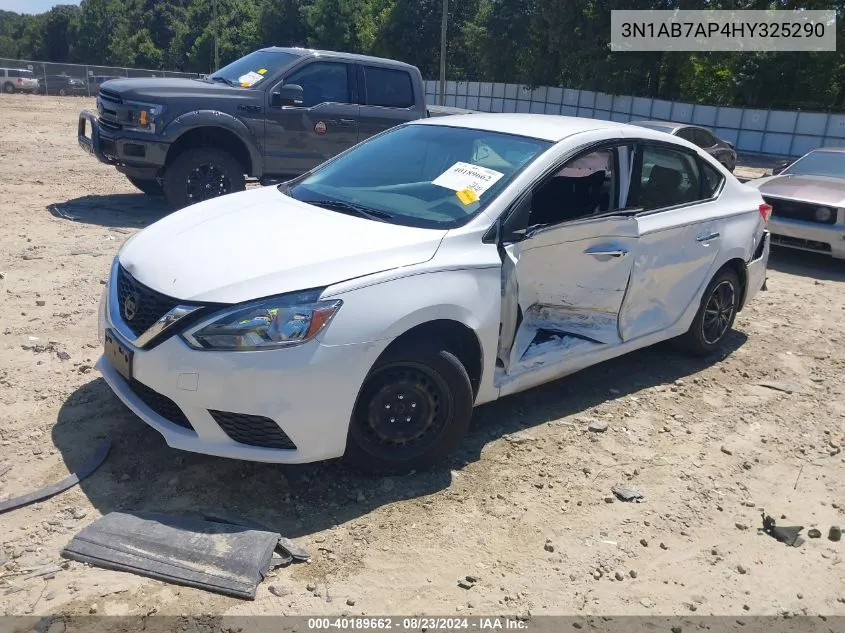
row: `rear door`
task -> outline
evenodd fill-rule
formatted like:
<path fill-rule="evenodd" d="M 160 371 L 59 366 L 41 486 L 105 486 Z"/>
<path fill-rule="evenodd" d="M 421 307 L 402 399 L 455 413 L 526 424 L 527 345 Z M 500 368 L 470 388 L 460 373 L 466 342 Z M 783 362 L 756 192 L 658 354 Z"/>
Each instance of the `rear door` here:
<path fill-rule="evenodd" d="M 358 137 L 358 119 L 359 109 L 356 92 L 354 64 L 329 59 L 312 61 L 298 68 L 267 91 L 265 138 L 265 173 L 275 175 L 298 175 L 311 169 L 355 144 Z M 284 84 L 294 84 L 303 87 L 303 104 L 299 106 L 272 106 L 271 94 Z"/>
<path fill-rule="evenodd" d="M 424 96 L 415 94 L 415 85 L 410 72 L 402 68 L 393 68 L 358 62 L 357 67 L 360 106 L 359 133 L 358 140 L 361 141 L 396 125 L 420 118 L 421 114 L 417 104 L 423 102 Z"/>
<path fill-rule="evenodd" d="M 639 146 L 634 169 L 632 204 L 643 209 L 637 216 L 640 250 L 634 262 L 628 296 L 620 317 L 620 332 L 624 340 L 630 340 L 665 329 L 676 323 L 703 285 L 709 281 L 713 265 L 720 250 L 724 222 L 718 197 L 724 183 L 723 176 L 693 152 L 675 145 L 649 141 Z"/>

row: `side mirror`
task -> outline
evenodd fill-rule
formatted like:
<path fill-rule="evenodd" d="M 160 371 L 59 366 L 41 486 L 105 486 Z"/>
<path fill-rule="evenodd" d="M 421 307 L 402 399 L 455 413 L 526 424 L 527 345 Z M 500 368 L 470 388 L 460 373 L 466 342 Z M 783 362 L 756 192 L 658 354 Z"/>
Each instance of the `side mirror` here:
<path fill-rule="evenodd" d="M 772 171 L 772 175 L 778 175 L 784 171 L 790 164 L 790 161 L 783 161 L 775 166 Z"/>
<path fill-rule="evenodd" d="M 271 94 L 271 105 L 275 107 L 292 106 L 298 107 L 303 105 L 304 101 L 304 92 L 302 86 L 294 84 L 287 84 L 282 86 L 276 91 Z"/>

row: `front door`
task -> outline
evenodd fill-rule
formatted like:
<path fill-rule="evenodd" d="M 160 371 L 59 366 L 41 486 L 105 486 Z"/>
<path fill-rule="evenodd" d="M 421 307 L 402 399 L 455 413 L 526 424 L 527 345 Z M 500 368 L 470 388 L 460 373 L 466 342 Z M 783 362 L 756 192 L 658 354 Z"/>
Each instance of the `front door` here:
<path fill-rule="evenodd" d="M 355 72 L 354 65 L 336 61 L 314 61 L 296 70 L 267 93 L 267 106 L 265 146 L 265 173 L 269 175 L 298 175 L 309 170 L 357 143 L 359 110 L 354 93 Z M 303 87 L 303 102 L 301 106 L 275 106 L 271 104 L 271 93 L 283 84 L 294 84 Z"/>
<path fill-rule="evenodd" d="M 634 215 L 626 212 L 631 151 L 626 145 L 589 151 L 568 162 L 533 190 L 530 200 L 525 238 L 502 247 L 503 270 L 502 333 L 498 358 L 507 375 L 520 374 L 553 364 L 565 364 L 566 360 L 588 350 L 621 343 L 619 316 L 624 302 L 633 264 L 638 254 L 638 225 Z"/>

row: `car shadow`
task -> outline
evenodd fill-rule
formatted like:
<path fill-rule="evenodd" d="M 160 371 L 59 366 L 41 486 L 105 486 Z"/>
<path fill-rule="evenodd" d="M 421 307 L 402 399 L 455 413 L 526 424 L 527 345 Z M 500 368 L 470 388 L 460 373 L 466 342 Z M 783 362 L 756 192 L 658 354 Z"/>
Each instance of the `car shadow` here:
<path fill-rule="evenodd" d="M 691 375 L 727 357 L 746 342 L 744 333 L 731 332 L 723 352 L 708 358 L 693 358 L 678 352 L 666 343 L 605 362 L 546 385 L 476 408 L 471 429 L 461 446 L 443 464 L 424 472 L 379 477 L 353 472 L 339 460 L 314 464 L 287 466 L 239 461 L 195 454 L 168 448 L 161 436 L 126 409 L 100 377 L 72 392 L 62 406 L 51 435 L 69 469 L 81 464 L 102 437 L 112 440 L 111 454 L 100 469 L 79 484 L 91 503 L 103 514 L 113 511 L 148 511 L 195 516 L 200 508 L 219 510 L 261 521 L 289 537 L 302 537 L 356 519 L 383 505 L 429 495 L 450 487 L 453 471 L 478 460 L 484 447 L 505 435 L 552 421 L 656 385 L 667 384 Z"/>
<path fill-rule="evenodd" d="M 768 264 L 770 269 L 792 275 L 812 278 L 817 280 L 834 281 L 845 281 L 845 260 L 834 259 L 828 255 L 781 247 L 773 246 Z"/>
<path fill-rule="evenodd" d="M 124 193 L 105 195 L 87 195 L 66 201 L 47 204 L 47 210 L 58 218 L 111 228 L 143 228 L 168 215 L 171 211 L 163 197 L 155 197 L 139 193 Z"/>

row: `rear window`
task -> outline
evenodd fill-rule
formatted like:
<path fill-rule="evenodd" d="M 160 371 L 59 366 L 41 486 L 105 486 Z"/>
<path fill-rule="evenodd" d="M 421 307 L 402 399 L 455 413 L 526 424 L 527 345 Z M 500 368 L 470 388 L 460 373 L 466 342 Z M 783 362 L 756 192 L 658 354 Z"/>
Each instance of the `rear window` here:
<path fill-rule="evenodd" d="M 713 167 L 704 161 L 699 160 L 701 173 L 703 177 L 702 182 L 702 198 L 705 199 L 711 198 L 716 195 L 720 188 L 724 179 L 722 175 Z"/>
<path fill-rule="evenodd" d="M 414 104 L 414 97 L 412 83 L 410 74 L 404 71 L 374 67 L 364 66 L 364 73 L 366 96 L 366 105 L 399 108 L 411 108 Z"/>

